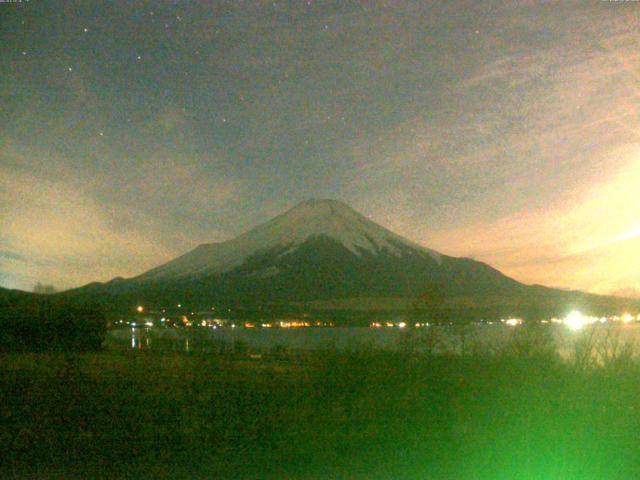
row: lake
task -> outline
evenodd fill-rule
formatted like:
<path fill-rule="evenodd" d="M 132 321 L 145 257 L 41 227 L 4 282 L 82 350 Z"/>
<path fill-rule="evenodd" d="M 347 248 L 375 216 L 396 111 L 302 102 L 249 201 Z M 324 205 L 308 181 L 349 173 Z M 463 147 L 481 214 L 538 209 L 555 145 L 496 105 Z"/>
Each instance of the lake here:
<path fill-rule="evenodd" d="M 516 337 L 522 341 L 526 336 L 524 330 L 532 327 L 482 324 L 459 326 L 434 326 L 419 328 L 396 328 L 344 327 L 304 328 L 179 328 L 141 327 L 109 330 L 105 344 L 113 348 L 124 349 L 194 352 L 229 352 L 240 349 L 244 352 L 260 354 L 276 350 L 301 351 L 329 349 L 352 350 L 371 348 L 395 350 L 412 348 L 455 353 L 478 351 L 488 351 L 502 348 Z M 550 336 L 563 357 L 569 356 L 579 347 L 589 346 L 601 353 L 620 351 L 621 347 L 630 348 L 637 346 L 640 338 L 640 324 L 609 323 L 587 326 L 575 332 L 564 325 L 543 325 L 538 328 L 538 336 L 542 333 Z"/>

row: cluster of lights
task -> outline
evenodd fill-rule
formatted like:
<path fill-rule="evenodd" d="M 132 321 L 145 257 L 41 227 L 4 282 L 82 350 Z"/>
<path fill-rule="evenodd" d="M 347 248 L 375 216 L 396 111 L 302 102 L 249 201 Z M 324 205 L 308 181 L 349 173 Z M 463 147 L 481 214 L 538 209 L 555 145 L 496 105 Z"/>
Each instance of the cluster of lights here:
<path fill-rule="evenodd" d="M 333 327 L 334 323 L 321 321 L 311 322 L 307 321 L 291 320 L 275 322 L 265 322 L 259 323 L 247 321 L 243 322 L 238 325 L 234 323 L 230 324 L 227 320 L 217 318 L 211 319 L 194 320 L 185 315 L 181 315 L 177 321 L 178 325 L 186 327 L 202 327 L 216 329 L 227 326 L 234 328 L 238 327 L 251 328 L 261 327 L 262 328 L 291 328 L 316 327 Z M 153 322 L 148 320 L 144 323 L 140 322 L 127 322 L 120 320 L 116 323 L 129 325 L 133 327 L 148 326 L 154 326 Z M 170 319 L 163 317 L 159 320 L 160 325 L 166 326 Z"/>
<path fill-rule="evenodd" d="M 601 323 L 605 323 L 609 321 L 615 322 L 630 323 L 634 321 L 640 321 L 640 314 L 635 316 L 628 313 L 623 314 L 622 316 L 602 317 L 591 316 L 583 315 L 580 311 L 574 310 L 569 313 L 565 318 L 552 318 L 549 320 L 542 320 L 541 323 L 546 324 L 551 323 L 564 325 L 570 329 L 576 331 L 586 326 Z M 522 324 L 523 320 L 519 318 L 511 318 L 507 319 L 502 319 L 500 322 L 506 325 L 514 327 Z"/>
<path fill-rule="evenodd" d="M 518 318 L 510 318 L 506 319 L 502 319 L 501 322 L 504 323 L 509 326 L 518 326 L 522 324 L 523 323 L 522 319 Z"/>
<path fill-rule="evenodd" d="M 294 321 L 282 321 L 278 322 L 278 326 L 282 328 L 292 328 L 309 327 L 311 326 L 311 322 L 292 320 Z"/>
<path fill-rule="evenodd" d="M 565 318 L 555 318 L 540 321 L 545 324 L 551 323 L 564 325 L 575 332 L 586 326 L 598 323 L 615 322 L 621 322 L 627 324 L 636 321 L 640 322 L 640 314 L 634 315 L 626 313 L 620 316 L 603 317 L 587 316 L 574 309 Z M 279 327 L 284 328 L 296 328 L 316 326 L 332 326 L 334 324 L 317 321 L 313 323 L 306 321 L 290 320 L 271 323 L 265 322 L 257 324 L 253 322 L 245 322 L 240 325 L 246 328 L 252 328 L 258 326 L 265 328 Z M 383 322 L 375 321 L 368 325 L 373 328 L 407 328 L 407 322 Z M 204 319 L 198 325 L 204 327 L 218 328 L 224 325 L 226 321 L 219 319 Z M 514 318 L 501 319 L 500 323 L 513 327 L 523 324 L 522 318 Z M 153 321 L 148 320 L 144 322 L 125 322 L 133 327 L 140 326 L 153 327 Z M 192 326 L 193 322 L 184 314 L 180 320 L 184 326 Z M 142 313 L 146 310 L 143 305 L 139 305 L 135 307 L 137 313 Z M 415 323 L 415 328 L 428 327 L 430 323 Z M 159 320 L 163 324 L 168 320 L 164 317 Z M 123 319 L 117 323 L 124 324 Z M 183 304 L 177 304 L 179 309 Z M 232 328 L 237 327 L 233 323 Z"/>
<path fill-rule="evenodd" d="M 592 325 L 598 323 L 605 323 L 609 321 L 616 322 L 621 322 L 627 324 L 636 321 L 640 321 L 640 314 L 636 316 L 626 313 L 621 316 L 603 317 L 586 316 L 577 311 L 573 311 L 560 321 L 553 319 L 551 320 L 558 323 L 562 323 L 572 330 L 578 330 L 588 325 Z"/>
<path fill-rule="evenodd" d="M 404 322 L 399 322 L 395 323 L 391 322 L 379 322 L 375 321 L 377 322 L 372 322 L 368 325 L 372 328 L 380 328 L 385 327 L 392 328 L 396 327 L 401 328 L 406 328 L 408 323 Z M 427 326 L 430 324 L 426 323 L 422 324 L 416 322 L 415 327 Z"/>
<path fill-rule="evenodd" d="M 221 327 L 227 324 L 228 323 L 224 320 L 217 318 L 212 318 L 214 319 L 207 318 L 209 319 L 203 319 L 196 325 L 203 327 L 208 327 L 216 329 L 216 328 Z"/>
<path fill-rule="evenodd" d="M 640 321 L 640 314 L 634 317 L 634 316 L 628 313 L 624 313 L 621 317 L 613 317 L 612 319 L 615 321 L 621 321 L 624 323 L 629 323 L 633 321 Z"/>
<path fill-rule="evenodd" d="M 143 322 L 135 323 L 137 322 L 132 322 L 129 324 L 132 328 L 145 326 L 148 327 L 152 327 L 154 326 L 153 322 L 149 321 L 145 321 L 147 322 Z"/>

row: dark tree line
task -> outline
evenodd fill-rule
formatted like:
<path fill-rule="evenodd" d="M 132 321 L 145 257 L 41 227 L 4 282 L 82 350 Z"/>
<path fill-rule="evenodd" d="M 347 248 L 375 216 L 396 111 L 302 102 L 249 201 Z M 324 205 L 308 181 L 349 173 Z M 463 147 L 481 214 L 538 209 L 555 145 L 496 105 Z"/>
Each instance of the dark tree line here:
<path fill-rule="evenodd" d="M 14 298 L 0 299 L 0 350 L 9 351 L 25 351 L 62 350 L 83 351 L 99 349 L 105 337 L 107 324 L 105 313 L 102 307 L 93 303 L 85 303 L 75 300 L 45 296 L 25 295 Z"/>

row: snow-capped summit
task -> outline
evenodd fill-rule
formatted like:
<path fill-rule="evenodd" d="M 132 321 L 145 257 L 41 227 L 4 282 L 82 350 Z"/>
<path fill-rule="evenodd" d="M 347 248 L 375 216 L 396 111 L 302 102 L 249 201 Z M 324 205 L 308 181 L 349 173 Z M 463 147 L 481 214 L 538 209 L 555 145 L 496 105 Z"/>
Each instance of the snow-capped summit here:
<path fill-rule="evenodd" d="M 410 241 L 394 233 L 363 216 L 341 201 L 325 199 L 311 199 L 300 203 L 284 213 L 261 225 L 231 240 L 220 243 L 202 244 L 192 251 L 166 264 L 156 268 L 137 278 L 141 280 L 207 275 L 221 273 L 239 266 L 251 255 L 281 247 L 280 255 L 291 252 L 311 238 L 324 237 L 336 242 L 358 257 L 366 252 L 375 255 L 382 253 L 399 256 L 409 250 L 415 251 L 430 255 L 435 261 L 440 261 L 440 254 Z"/>
<path fill-rule="evenodd" d="M 400 244 L 411 248 L 426 249 L 380 226 L 357 212 L 343 202 L 325 199 L 312 199 L 300 203 L 285 213 L 239 237 L 239 239 L 249 238 L 266 247 L 287 244 L 298 244 L 314 236 L 325 236 L 335 240 L 358 256 L 363 249 L 375 254 L 384 249 L 389 253 L 400 254 Z M 438 255 L 433 250 L 427 251 L 434 255 Z"/>

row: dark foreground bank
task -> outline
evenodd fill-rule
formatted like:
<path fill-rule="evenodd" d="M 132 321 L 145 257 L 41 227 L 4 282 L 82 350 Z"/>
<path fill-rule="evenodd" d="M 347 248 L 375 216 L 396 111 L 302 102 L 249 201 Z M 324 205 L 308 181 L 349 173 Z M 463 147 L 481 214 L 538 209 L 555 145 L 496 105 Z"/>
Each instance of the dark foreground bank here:
<path fill-rule="evenodd" d="M 516 340 L 502 351 L 461 356 L 418 354 L 411 348 L 398 352 L 361 351 L 345 352 L 329 351 L 295 355 L 282 351 L 256 358 L 235 354 L 200 354 L 106 351 L 94 353 L 6 353 L 0 355 L 0 478 L 75 479 L 165 478 L 294 479 L 608 479 L 640 478 L 640 367 L 624 348 L 596 364 L 580 349 L 572 362 L 561 362 L 546 341 Z"/>

